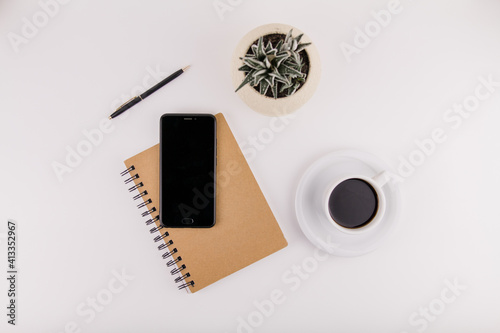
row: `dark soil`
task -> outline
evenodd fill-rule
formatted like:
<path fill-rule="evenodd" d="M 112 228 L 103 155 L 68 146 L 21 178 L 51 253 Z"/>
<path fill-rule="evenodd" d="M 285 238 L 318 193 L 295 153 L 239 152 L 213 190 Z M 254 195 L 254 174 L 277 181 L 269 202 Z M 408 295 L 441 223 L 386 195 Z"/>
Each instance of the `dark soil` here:
<path fill-rule="evenodd" d="M 287 36 L 284 34 L 270 34 L 263 36 L 263 41 L 265 48 L 270 40 L 274 48 L 276 46 L 280 40 L 284 40 Z M 303 62 L 303 66 L 301 72 L 307 75 L 309 72 L 309 58 L 307 52 L 306 53 L 307 48 L 302 50 L 299 54 Z M 278 82 L 278 98 L 288 97 L 285 92 L 279 92 L 283 84 Z M 265 95 L 265 96 L 273 98 L 272 90 L 269 88 Z M 253 54 L 251 47 L 247 50 L 247 55 Z M 295 93 L 306 83 L 302 82 Z M 259 85 L 252 87 L 259 92 Z M 259 40 L 255 40 L 252 45 L 257 45 L 258 41 Z M 308 77 L 306 75 L 306 82 Z"/>

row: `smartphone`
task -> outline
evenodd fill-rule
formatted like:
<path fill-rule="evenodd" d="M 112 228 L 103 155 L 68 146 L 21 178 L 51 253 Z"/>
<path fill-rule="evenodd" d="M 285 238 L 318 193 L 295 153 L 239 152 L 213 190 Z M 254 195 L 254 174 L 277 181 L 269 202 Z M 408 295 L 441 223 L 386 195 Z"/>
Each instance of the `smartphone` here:
<path fill-rule="evenodd" d="M 215 225 L 216 181 L 216 119 L 213 115 L 205 114 L 164 114 L 160 120 L 160 220 L 162 225 L 166 227 L 189 228 L 209 228 Z"/>

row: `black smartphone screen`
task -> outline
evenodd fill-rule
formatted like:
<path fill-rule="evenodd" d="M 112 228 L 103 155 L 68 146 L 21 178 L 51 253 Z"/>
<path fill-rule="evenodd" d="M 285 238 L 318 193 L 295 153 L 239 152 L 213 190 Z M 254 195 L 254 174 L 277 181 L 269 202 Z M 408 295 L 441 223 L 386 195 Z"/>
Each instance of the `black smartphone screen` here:
<path fill-rule="evenodd" d="M 169 227 L 212 227 L 215 223 L 216 129 L 216 120 L 213 115 L 199 114 L 166 114 L 161 117 L 160 122 L 160 217 L 162 225 Z"/>

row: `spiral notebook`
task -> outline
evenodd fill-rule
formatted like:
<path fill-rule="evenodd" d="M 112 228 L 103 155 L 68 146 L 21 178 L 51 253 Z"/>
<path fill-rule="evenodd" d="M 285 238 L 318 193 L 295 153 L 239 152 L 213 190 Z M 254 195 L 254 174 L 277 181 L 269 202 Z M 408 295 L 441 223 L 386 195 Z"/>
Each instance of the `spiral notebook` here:
<path fill-rule="evenodd" d="M 219 113 L 216 117 L 217 121 L 217 178 L 216 222 L 214 227 L 201 229 L 187 228 L 165 228 L 160 225 L 158 212 L 159 192 L 159 145 L 154 146 L 125 161 L 126 169 L 121 175 L 127 177 L 125 184 L 133 184 L 128 191 L 137 193 L 132 199 L 142 201 L 136 206 L 141 210 L 141 214 L 154 237 L 162 256 L 174 277 L 179 289 L 185 289 L 191 292 L 195 292 L 263 258 L 287 246 L 287 242 L 229 127 L 223 115 Z"/>

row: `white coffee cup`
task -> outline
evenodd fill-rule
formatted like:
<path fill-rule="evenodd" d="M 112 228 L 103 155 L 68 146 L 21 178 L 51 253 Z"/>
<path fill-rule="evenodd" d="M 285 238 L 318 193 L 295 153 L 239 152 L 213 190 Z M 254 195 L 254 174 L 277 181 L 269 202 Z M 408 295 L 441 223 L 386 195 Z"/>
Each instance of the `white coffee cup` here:
<path fill-rule="evenodd" d="M 361 175 L 351 175 L 340 177 L 332 181 L 325 191 L 324 196 L 324 212 L 332 225 L 341 231 L 347 234 L 357 234 L 366 232 L 375 228 L 383 219 L 386 209 L 386 199 L 384 194 L 383 187 L 390 179 L 390 173 L 383 171 L 371 178 Z M 363 226 L 356 228 L 347 228 L 341 225 L 334 220 L 330 213 L 329 204 L 330 197 L 334 189 L 343 182 L 350 179 L 359 179 L 369 184 L 375 192 L 377 196 L 377 203 L 378 201 L 377 209 L 372 218 Z"/>

